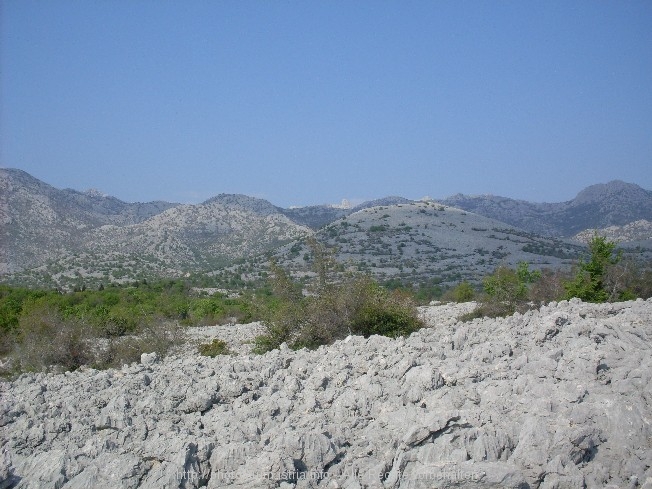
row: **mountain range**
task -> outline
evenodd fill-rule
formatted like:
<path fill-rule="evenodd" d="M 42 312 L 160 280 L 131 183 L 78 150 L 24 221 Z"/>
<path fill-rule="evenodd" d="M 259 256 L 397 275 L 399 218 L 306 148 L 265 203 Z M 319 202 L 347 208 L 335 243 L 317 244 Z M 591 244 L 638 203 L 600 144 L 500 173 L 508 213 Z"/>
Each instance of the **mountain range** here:
<path fill-rule="evenodd" d="M 585 188 L 572 201 L 549 204 L 532 203 L 503 197 L 455 195 L 446 199 L 414 201 L 400 197 L 388 197 L 349 208 L 328 205 L 283 209 L 265 200 L 242 195 L 220 194 L 197 205 L 164 202 L 128 203 L 96 191 L 59 190 L 18 169 L 0 169 L 0 281 L 43 286 L 114 282 L 153 277 L 175 277 L 197 273 L 224 279 L 260 277 L 269 255 L 300 273 L 308 267 L 309 253 L 305 238 L 312 236 L 336 250 L 336 259 L 347 266 L 369 272 L 385 280 L 393 279 L 426 281 L 435 278 L 450 282 L 463 278 L 476 279 L 501 263 L 512 264 L 523 259 L 539 267 L 563 267 L 582 252 L 581 243 L 597 229 L 607 229 L 611 238 L 634 243 L 638 254 L 646 254 L 652 246 L 652 192 L 634 184 L 615 181 Z"/>
<path fill-rule="evenodd" d="M 576 197 L 570 201 L 558 203 L 534 203 L 495 196 L 467 196 L 458 194 L 443 200 L 442 203 L 493 218 L 538 234 L 561 237 L 572 237 L 588 229 L 600 229 L 615 226 L 624 226 L 635 221 L 652 221 L 652 191 L 643 189 L 637 185 L 620 181 L 613 181 L 606 184 L 598 184 L 590 186 L 578 193 Z M 652 234 L 645 234 L 635 239 L 649 238 Z"/>

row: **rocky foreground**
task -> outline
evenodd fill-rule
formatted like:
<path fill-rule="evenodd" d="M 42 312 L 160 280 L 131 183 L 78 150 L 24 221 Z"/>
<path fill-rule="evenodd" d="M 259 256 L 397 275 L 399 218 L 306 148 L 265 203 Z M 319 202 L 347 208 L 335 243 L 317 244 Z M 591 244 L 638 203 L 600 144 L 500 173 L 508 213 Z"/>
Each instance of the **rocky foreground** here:
<path fill-rule="evenodd" d="M 64 374 L 31 374 L 1 385 L 0 432 L 0 487 L 43 488 L 295 488 L 398 488 L 487 487 L 513 488 L 652 487 L 652 300 L 595 305 L 575 301 L 554 303 L 523 315 L 461 323 L 453 320 L 451 307 L 431 307 L 423 310 L 431 326 L 405 339 L 352 337 L 316 351 L 277 350 L 260 357 L 244 354 L 211 359 L 190 354 L 158 360 L 154 355 L 143 355 L 142 363 L 110 371 L 83 370 Z"/>

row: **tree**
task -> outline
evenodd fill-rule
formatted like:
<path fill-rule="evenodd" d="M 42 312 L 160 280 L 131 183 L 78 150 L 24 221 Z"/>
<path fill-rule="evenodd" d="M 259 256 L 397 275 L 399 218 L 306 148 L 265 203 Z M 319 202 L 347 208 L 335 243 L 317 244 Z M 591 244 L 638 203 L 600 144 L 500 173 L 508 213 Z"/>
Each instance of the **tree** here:
<path fill-rule="evenodd" d="M 599 303 L 614 299 L 607 289 L 605 280 L 608 272 L 612 267 L 619 263 L 622 257 L 622 250 L 615 253 L 616 243 L 609 241 L 605 238 L 596 234 L 589 243 L 590 260 L 586 261 L 580 259 L 576 272 L 573 278 L 564 284 L 567 299 L 575 297 L 587 302 L 594 302 Z"/>

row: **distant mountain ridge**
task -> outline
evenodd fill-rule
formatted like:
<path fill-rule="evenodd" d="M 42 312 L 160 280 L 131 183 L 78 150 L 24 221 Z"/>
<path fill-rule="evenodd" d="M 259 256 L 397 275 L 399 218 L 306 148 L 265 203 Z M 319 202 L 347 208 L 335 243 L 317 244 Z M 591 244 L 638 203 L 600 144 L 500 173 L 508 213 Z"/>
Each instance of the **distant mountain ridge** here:
<path fill-rule="evenodd" d="M 113 197 L 99 195 L 93 192 L 81 192 L 69 189 L 59 190 L 37 179 L 22 170 L 12 169 L 0 169 L 0 274 L 31 267 L 40 263 L 50 255 L 79 248 L 79 234 L 84 231 L 106 225 L 124 226 L 140 223 L 168 209 L 180 205 L 166 202 L 134 203 L 126 203 Z"/>
<path fill-rule="evenodd" d="M 94 270 L 129 266 L 127 274 L 138 273 L 138 268 L 146 269 L 152 274 L 172 275 L 214 267 L 229 261 L 265 251 L 310 232 L 308 228 L 295 223 L 267 201 L 241 195 L 219 195 L 199 205 L 186 205 L 165 202 L 129 203 L 95 192 L 82 192 L 66 189 L 57 189 L 20 170 L 0 168 L 0 273 L 5 274 L 31 269 L 47 275 L 70 264 L 73 257 L 80 257 L 93 264 Z M 67 263 L 50 267 L 49 262 Z"/>
<path fill-rule="evenodd" d="M 146 203 L 126 203 L 114 197 L 105 195 L 96 190 L 90 190 L 83 192 L 71 189 L 58 189 L 37 179 L 24 171 L 16 169 L 0 169 L 0 183 L 2 208 L 6 208 L 8 199 L 12 201 L 12 207 L 16 207 L 24 199 L 37 194 L 43 199 L 47 199 L 51 208 L 59 215 L 89 225 L 113 224 L 118 225 L 135 224 L 180 204 L 157 201 Z M 6 216 L 10 218 L 17 216 Z"/>
<path fill-rule="evenodd" d="M 275 253 L 280 262 L 303 266 L 308 253 L 304 239 L 310 235 L 339 250 L 338 257 L 356 267 L 382 277 L 400 276 L 408 280 L 410 274 L 425 280 L 429 274 L 442 273 L 453 278 L 457 276 L 456 267 L 464 267 L 477 276 L 502 262 L 509 263 L 521 258 L 542 265 L 559 266 L 578 253 L 578 247 L 557 238 L 574 236 L 587 229 L 626 226 L 624 236 L 644 236 L 648 228 L 634 221 L 652 221 L 652 193 L 635 185 L 618 182 L 592 186 L 580 192 L 574 201 L 556 204 L 537 204 L 495 196 L 469 197 L 458 194 L 443 201 L 416 201 L 394 196 L 367 202 L 351 208 L 325 205 L 283 209 L 263 199 L 237 194 L 219 194 L 197 205 L 162 202 L 128 203 L 94 190 L 83 192 L 53 187 L 20 170 L 0 168 L 0 282 L 9 278 L 34 285 L 49 286 L 53 283 L 104 283 L 150 277 L 178 276 L 215 271 L 266 253 Z M 251 265 L 233 268 L 236 278 L 252 274 Z"/>
<path fill-rule="evenodd" d="M 459 194 L 443 199 L 442 203 L 492 218 L 523 229 L 543 235 L 562 237 L 571 237 L 588 229 L 600 229 L 612 226 L 622 226 L 640 220 L 652 220 L 652 191 L 644 189 L 637 185 L 616 180 L 608 183 L 593 185 L 579 192 L 573 200 L 560 203 L 535 203 L 498 196 L 468 196 Z"/>

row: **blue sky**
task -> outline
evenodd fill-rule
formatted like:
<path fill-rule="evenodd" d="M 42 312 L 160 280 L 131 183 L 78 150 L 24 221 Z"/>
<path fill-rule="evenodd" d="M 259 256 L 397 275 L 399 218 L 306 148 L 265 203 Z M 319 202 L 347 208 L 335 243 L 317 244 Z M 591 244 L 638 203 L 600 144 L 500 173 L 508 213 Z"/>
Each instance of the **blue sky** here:
<path fill-rule="evenodd" d="M 568 201 L 587 185 L 619 179 L 652 189 L 652 3 L 648 1 L 254 1 L 59 1 L 1 0 L 0 166 L 22 169 L 57 187 L 96 188 L 127 201 L 163 200 L 196 203 L 222 192 L 255 195 L 282 206 L 333 203 L 345 198 L 357 201 L 391 195 L 413 198 L 487 193 L 541 202 Z"/>

